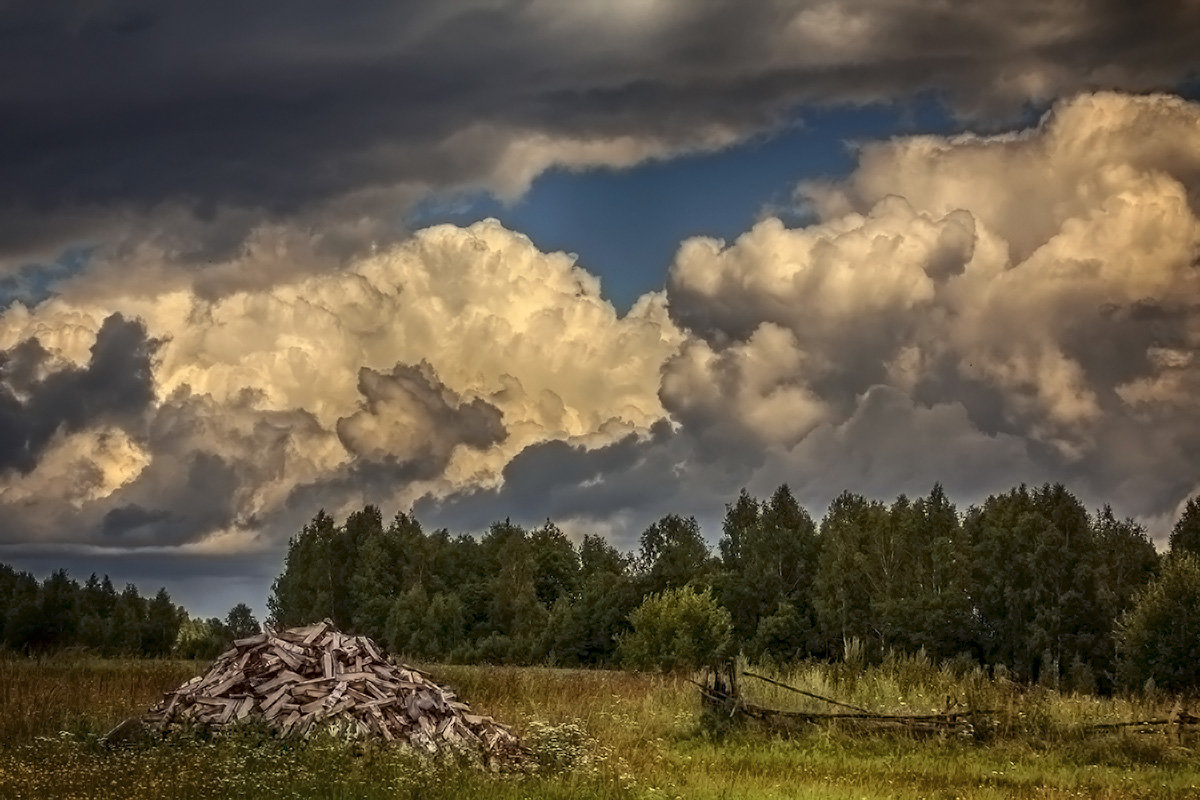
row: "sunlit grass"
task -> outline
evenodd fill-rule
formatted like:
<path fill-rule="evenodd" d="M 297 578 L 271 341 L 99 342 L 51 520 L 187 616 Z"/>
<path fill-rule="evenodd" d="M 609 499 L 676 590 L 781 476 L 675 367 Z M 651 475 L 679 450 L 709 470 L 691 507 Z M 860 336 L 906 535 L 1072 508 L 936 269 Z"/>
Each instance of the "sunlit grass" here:
<path fill-rule="evenodd" d="M 115 722 L 148 706 L 160 693 L 203 669 L 200 663 L 128 661 L 0 662 L 0 798 L 675 798 L 1161 798 L 1200 797 L 1200 761 L 1192 744 L 1160 733 L 1083 734 L 1081 727 L 1091 722 L 1163 714 L 1172 698 L 1107 699 L 1020 688 L 975 672 L 940 667 L 918 658 L 902 658 L 871 668 L 810 664 L 784 670 L 777 676 L 805 689 L 878 710 L 940 711 L 947 699 L 1002 711 L 1010 729 L 984 743 L 954 737 L 917 740 L 900 735 L 863 735 L 828 727 L 803 729 L 786 738 L 743 730 L 717 735 L 703 728 L 696 689 L 683 678 L 604 671 L 428 665 L 436 681 L 453 686 L 477 710 L 511 723 L 533 743 L 543 767 L 533 774 L 493 775 L 466 768 L 428 763 L 392 748 L 351 746 L 331 741 L 281 742 L 252 731 L 220 741 L 186 737 L 163 744 L 107 750 L 96 739 Z M 745 688 L 758 703 L 819 710 L 821 703 L 748 679 Z"/>

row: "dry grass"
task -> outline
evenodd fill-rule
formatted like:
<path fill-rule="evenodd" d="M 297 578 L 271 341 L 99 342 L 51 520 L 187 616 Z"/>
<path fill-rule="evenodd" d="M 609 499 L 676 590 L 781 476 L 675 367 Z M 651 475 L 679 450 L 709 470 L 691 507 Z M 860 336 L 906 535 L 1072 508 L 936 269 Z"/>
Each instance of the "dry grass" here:
<path fill-rule="evenodd" d="M 962 740 L 915 740 L 897 736 L 861 736 L 830 729 L 813 729 L 785 739 L 740 731 L 717 737 L 702 730 L 696 693 L 685 679 L 604 671 L 432 666 L 434 680 L 454 686 L 477 709 L 514 724 L 533 740 L 545 768 L 540 774 L 499 777 L 423 763 L 390 750 L 322 741 L 297 745 L 266 738 L 253 731 L 226 741 L 186 740 L 110 752 L 96 745 L 94 735 L 124 716 L 144 708 L 163 691 L 204 667 L 192 663 L 82 660 L 66 663 L 0 662 L 0 798 L 398 798 L 692 798 L 1179 798 L 1200 796 L 1200 771 L 1195 748 L 1157 734 L 1079 735 L 1082 722 L 1157 711 L 1164 699 L 1105 700 L 1039 691 L 1026 693 L 976 674 L 959 675 L 918 660 L 901 659 L 868 670 L 808 664 L 782 676 L 790 682 L 874 708 L 940 709 L 948 693 L 964 702 L 1003 703 L 1014 721 L 1009 734 L 986 744 Z M 796 698 L 766 686 L 754 688 L 760 701 L 797 706 Z"/>
<path fill-rule="evenodd" d="M 1036 736 L 1040 741 L 1076 739 L 1088 725 L 1129 720 L 1166 717 L 1175 697 L 1139 695 L 1108 697 L 1025 687 L 1003 679 L 994 680 L 980 667 L 964 669 L 935 664 L 923 654 L 889 657 L 882 665 L 866 668 L 843 664 L 810 663 L 781 670 L 754 668 L 759 673 L 810 692 L 883 713 L 933 713 L 949 709 L 996 711 L 997 733 L 1004 738 Z M 745 679 L 742 688 L 750 701 L 780 709 L 821 712 L 833 710 L 826 704 L 760 681 Z"/>
<path fill-rule="evenodd" d="M 178 685 L 201 670 L 202 665 L 194 662 L 155 660 L 107 660 L 69 656 L 53 659 L 35 660 L 0 658 L 0 741 L 10 742 L 66 731 L 81 734 L 102 733 L 122 719 L 145 710 L 149 700 Z"/>

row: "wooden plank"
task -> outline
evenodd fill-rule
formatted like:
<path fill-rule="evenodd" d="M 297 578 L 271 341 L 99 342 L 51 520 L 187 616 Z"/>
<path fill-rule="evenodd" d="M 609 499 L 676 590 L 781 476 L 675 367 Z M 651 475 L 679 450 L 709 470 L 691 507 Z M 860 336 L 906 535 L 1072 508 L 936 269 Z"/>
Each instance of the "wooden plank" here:
<path fill-rule="evenodd" d="M 356 702 L 351 698 L 343 698 L 342 700 L 336 703 L 328 710 L 327 715 L 331 717 L 336 715 L 354 706 Z"/>
<path fill-rule="evenodd" d="M 248 697 L 242 699 L 237 708 L 235 715 L 236 719 L 241 720 L 246 718 L 252 711 L 256 702 L 253 697 Z"/>
<path fill-rule="evenodd" d="M 275 637 L 269 637 L 267 640 L 272 647 L 297 655 L 305 655 L 306 649 L 300 645 Z"/>
<path fill-rule="evenodd" d="M 263 708 L 263 714 L 266 719 L 270 720 L 275 718 L 282 710 L 286 694 L 286 689 L 281 689 Z"/>
<path fill-rule="evenodd" d="M 212 688 L 210 694 L 214 696 L 219 696 L 224 694 L 235 685 L 243 681 L 245 676 L 241 671 L 235 671 L 234 673 Z"/>
<path fill-rule="evenodd" d="M 235 640 L 233 644 L 235 648 L 239 649 L 251 647 L 268 641 L 268 635 L 264 633 L 260 633 L 249 637 Z"/>
<path fill-rule="evenodd" d="M 277 657 L 291 669 L 296 670 L 301 669 L 302 662 L 298 656 L 287 650 L 279 649 L 276 645 L 272 644 L 272 655 Z"/>
<path fill-rule="evenodd" d="M 372 709 L 377 709 L 395 704 L 400 702 L 399 698 L 393 697 L 388 697 L 370 701 L 364 704 L 364 707 Z"/>
<path fill-rule="evenodd" d="M 219 718 L 218 723 L 222 725 L 226 724 L 231 720 L 239 705 L 239 702 L 229 701 L 226 705 Z"/>
<path fill-rule="evenodd" d="M 335 681 L 335 678 L 331 676 L 327 677 L 322 676 L 303 680 L 295 685 L 296 688 L 300 688 L 318 686 L 322 684 L 331 683 Z"/>
<path fill-rule="evenodd" d="M 302 643 L 306 645 L 312 645 L 328 628 L 328 624 L 322 621 L 313 625 L 303 638 Z"/>
<path fill-rule="evenodd" d="M 274 678 L 267 682 L 259 685 L 254 688 L 257 693 L 265 695 L 282 684 L 289 683 L 298 683 L 302 681 L 303 677 L 297 673 L 290 670 L 284 670 L 277 674 Z"/>
<path fill-rule="evenodd" d="M 284 698 L 289 692 L 289 686 L 281 686 L 276 691 L 266 698 L 260 701 L 260 706 L 263 710 L 264 714 L 267 714 L 268 710 L 273 707 L 282 702 Z"/>
<path fill-rule="evenodd" d="M 383 661 L 382 657 L 369 638 L 364 637 L 363 642 L 365 648 L 367 652 L 374 661 Z"/>
<path fill-rule="evenodd" d="M 283 735 L 288 735 L 296 724 L 300 720 L 301 716 L 298 710 L 291 710 L 281 723 L 280 728 Z"/>
<path fill-rule="evenodd" d="M 300 707 L 300 712 L 305 715 L 313 713 L 324 707 L 327 698 L 322 697 Z"/>

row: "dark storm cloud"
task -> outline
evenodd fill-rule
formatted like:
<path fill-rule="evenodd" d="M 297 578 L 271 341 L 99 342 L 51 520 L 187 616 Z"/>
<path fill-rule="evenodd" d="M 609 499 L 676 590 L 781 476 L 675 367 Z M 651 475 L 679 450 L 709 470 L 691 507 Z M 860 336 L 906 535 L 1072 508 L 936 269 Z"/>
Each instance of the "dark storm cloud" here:
<path fill-rule="evenodd" d="M 357 412 L 339 420 L 335 430 L 350 459 L 339 471 L 293 490 L 301 500 L 262 517 L 253 512 L 252 494 L 295 463 L 295 439 L 318 433 L 316 420 L 304 411 L 266 412 L 253 409 L 253 392 L 244 393 L 241 403 L 216 411 L 209 397 L 180 393 L 156 407 L 139 438 L 147 460 L 145 466 L 107 497 L 84 501 L 78 509 L 59 504 L 51 508 L 15 507 L 0 525 L 0 540 L 18 540 L 40 530 L 56 541 L 87 541 L 106 547 L 176 546 L 197 541 L 214 532 L 235 527 L 251 535 L 267 527 L 276 536 L 302 525 L 315 506 L 341 507 L 350 498 L 379 496 L 407 483 L 438 477 L 457 446 L 484 450 L 507 436 L 499 409 L 480 399 L 465 401 L 443 384 L 429 364 L 398 365 L 388 373 L 362 368 L 358 387 L 364 398 Z M 25 377 L 34 343 L 14 349 L 12 374 Z M 113 348 L 107 338 L 96 343 L 101 355 Z M 29 469 L 37 460 L 30 455 Z"/>
<path fill-rule="evenodd" d="M 99 541 L 108 546 L 129 547 L 144 545 L 179 545 L 196 539 L 202 535 L 228 526 L 237 519 L 236 494 L 242 479 L 235 468 L 220 457 L 210 453 L 198 452 L 189 455 L 184 464 L 170 461 L 172 469 L 152 468 L 144 471 L 134 482 L 111 501 L 99 524 Z"/>
<path fill-rule="evenodd" d="M 364 400 L 355 414 L 339 419 L 336 428 L 340 442 L 354 458 L 335 474 L 296 487 L 279 513 L 269 523 L 273 530 L 293 530 L 304 524 L 316 508 L 337 508 L 345 505 L 348 498 L 366 497 L 369 503 L 411 483 L 435 478 L 443 473 L 457 447 L 484 450 L 503 441 L 507 435 L 500 410 L 479 398 L 467 402 L 443 383 L 430 363 L 422 362 L 416 365 L 398 364 L 388 373 L 366 368 L 360 369 L 358 388 Z"/>
<path fill-rule="evenodd" d="M 714 127 L 736 135 L 763 129 L 796 103 L 892 100 L 936 89 L 961 111 L 988 116 L 1092 85 L 1136 89 L 1172 85 L 1195 74 L 1199 7 L 1188 0 L 1141 5 L 1113 2 L 878 3 L 621 2 L 604 7 L 536 1 L 440 3 L 431 0 L 355 5 L 319 1 L 256 2 L 128 2 L 0 4 L 0 210 L 0 257 L 27 258 L 84 238 L 100 240 L 132 225 L 143 236 L 157 232 L 154 221 L 136 226 L 131 218 L 190 212 L 193 244 L 195 258 L 235 248 L 247 228 L 266 218 L 332 221 L 389 213 L 424 190 L 510 181 L 494 174 L 507 146 L 531 133 L 562 141 L 631 136 L 669 149 L 705 146 Z"/>
<path fill-rule="evenodd" d="M 718 540 L 725 504 L 735 500 L 740 487 L 764 498 L 786 482 L 797 498 L 818 519 L 835 496 L 848 489 L 886 502 L 900 493 L 918 497 L 940 482 L 955 500 L 965 505 L 1022 482 L 1039 483 L 1058 473 L 1033 459 L 1026 442 L 1016 436 L 982 434 L 974 427 L 963 408 L 953 404 L 921 406 L 890 387 L 876 386 L 865 393 L 845 422 L 820 425 L 793 449 L 769 448 L 736 459 L 727 451 L 716 452 L 702 432 L 658 423 L 646 437 L 632 436 L 593 451 L 556 442 L 530 447 L 505 466 L 503 487 L 493 491 L 466 491 L 438 500 L 423 498 L 412 510 L 427 527 L 445 526 L 455 531 L 479 531 L 505 516 L 520 524 L 535 525 L 547 518 L 585 530 L 592 524 L 622 548 L 631 549 L 646 526 L 667 513 L 697 516 L 710 543 Z"/>
<path fill-rule="evenodd" d="M 427 528 L 446 527 L 454 531 L 479 531 L 506 517 L 519 524 L 536 525 L 548 518 L 561 522 L 570 519 L 597 522 L 618 546 L 631 548 L 642 528 L 666 513 L 696 514 L 710 533 L 732 486 L 741 485 L 752 474 L 753 464 L 731 459 L 713 460 L 692 438 L 664 421 L 654 425 L 647 436 L 631 435 L 608 446 L 590 450 L 556 441 L 528 447 L 505 466 L 503 486 L 497 490 L 464 491 L 442 499 L 422 498 L 412 510 Z"/>
<path fill-rule="evenodd" d="M 148 338 L 143 323 L 113 313 L 101 325 L 86 366 L 57 368 L 37 339 L 29 339 L 0 354 L 0 470 L 13 469 L 27 472 L 35 467 L 43 450 L 56 433 L 72 433 L 102 422 L 126 423 L 137 419 L 154 400 L 151 360 L 156 344 Z"/>
<path fill-rule="evenodd" d="M 482 450 L 503 440 L 507 434 L 503 425 L 501 411 L 480 398 L 468 402 L 446 387 L 428 362 L 416 365 L 397 364 L 388 374 L 368 368 L 359 369 L 358 389 L 363 398 L 358 412 L 338 420 L 336 431 L 344 447 L 359 459 L 372 462 L 387 461 L 417 465 L 414 472 L 423 477 L 432 477 L 443 470 L 454 448 L 460 445 Z"/>

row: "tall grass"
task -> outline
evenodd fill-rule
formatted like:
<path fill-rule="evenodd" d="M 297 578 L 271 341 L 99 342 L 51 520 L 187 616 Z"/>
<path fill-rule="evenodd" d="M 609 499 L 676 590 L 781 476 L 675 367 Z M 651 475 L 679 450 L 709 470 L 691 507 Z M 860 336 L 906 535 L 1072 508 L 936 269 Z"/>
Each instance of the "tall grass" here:
<path fill-rule="evenodd" d="M 919 740 L 899 735 L 864 735 L 825 726 L 804 729 L 784 738 L 737 730 L 718 737 L 703 728 L 696 690 L 684 678 L 600 671 L 428 665 L 436 681 L 453 686 L 476 710 L 513 724 L 532 743 L 542 766 L 536 773 L 497 776 L 421 761 L 392 748 L 319 741 L 298 743 L 275 740 L 253 730 L 218 741 L 188 737 L 152 746 L 105 750 L 94 737 L 117 720 L 145 708 L 163 692 L 203 668 L 199 663 L 79 660 L 67 663 L 0 662 L 0 798 L 533 798 L 1079 798 L 1200 798 L 1200 760 L 1192 743 L 1157 734 L 1123 733 L 1083 735 L 1084 723 L 1164 713 L 1172 698 L 1105 699 L 1022 688 L 975 671 L 939 666 L 922 657 L 894 657 L 877 666 L 806 664 L 772 673 L 788 683 L 876 710 L 941 711 L 948 696 L 960 703 L 1003 710 L 1013 722 L 1007 734 L 983 743 L 951 737 Z M 746 680 L 744 689 L 758 702 L 783 708 L 817 708 L 821 705 L 779 688 Z"/>
<path fill-rule="evenodd" d="M 83 734 L 104 732 L 121 719 L 140 713 L 163 693 L 201 671 L 205 665 L 196 662 L 155 660 L 111 660 L 80 656 L 67 656 L 58 658 L 33 660 L 0 656 L 0 740 L 10 742 L 66 731 Z"/>
<path fill-rule="evenodd" d="M 942 712 L 948 710 L 993 712 L 997 735 L 1005 737 L 1034 736 L 1040 740 L 1077 738 L 1092 725 L 1166 717 L 1176 698 L 1163 695 L 1139 694 L 1109 697 L 1023 686 L 1003 678 L 991 678 L 983 667 L 935 663 L 922 652 L 916 654 L 889 654 L 880 665 L 867 666 L 851 663 L 810 663 L 778 669 L 753 669 L 759 673 L 804 690 L 882 713 L 913 714 Z M 748 700 L 762 705 L 787 710 L 819 712 L 834 710 L 826 703 L 747 677 L 741 686 Z"/>

